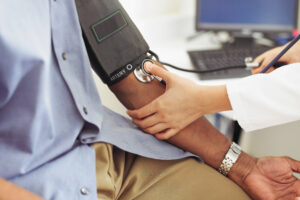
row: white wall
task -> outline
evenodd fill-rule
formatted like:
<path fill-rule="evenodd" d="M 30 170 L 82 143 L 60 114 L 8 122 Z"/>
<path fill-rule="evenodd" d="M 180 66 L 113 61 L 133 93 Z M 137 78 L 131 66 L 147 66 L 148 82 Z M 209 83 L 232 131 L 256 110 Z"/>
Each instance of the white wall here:
<path fill-rule="evenodd" d="M 153 17 L 159 15 L 171 14 L 178 13 L 183 13 L 188 14 L 195 13 L 195 6 L 196 0 L 153 0 L 149 1 L 143 0 L 120 0 L 120 1 L 129 13 L 133 19 L 138 18 L 146 18 Z M 298 17 L 298 28 L 300 28 L 300 14 Z M 300 3 L 299 5 L 299 11 L 300 9 Z"/>
<path fill-rule="evenodd" d="M 195 0 L 153 0 L 149 1 L 143 0 L 120 0 L 120 1 L 123 5 L 132 18 L 149 18 L 154 17 L 158 15 L 162 15 L 180 13 L 189 13 L 194 12 L 195 8 L 194 6 Z"/>

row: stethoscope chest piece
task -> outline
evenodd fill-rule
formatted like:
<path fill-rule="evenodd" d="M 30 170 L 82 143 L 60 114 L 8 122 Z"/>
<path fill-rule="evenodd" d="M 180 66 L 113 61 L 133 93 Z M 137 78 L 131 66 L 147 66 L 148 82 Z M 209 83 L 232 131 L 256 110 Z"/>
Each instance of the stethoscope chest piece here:
<path fill-rule="evenodd" d="M 143 83 L 149 83 L 153 81 L 154 77 L 151 75 L 147 73 L 145 73 L 145 70 L 140 67 L 138 67 L 134 70 L 134 74 L 139 81 Z"/>

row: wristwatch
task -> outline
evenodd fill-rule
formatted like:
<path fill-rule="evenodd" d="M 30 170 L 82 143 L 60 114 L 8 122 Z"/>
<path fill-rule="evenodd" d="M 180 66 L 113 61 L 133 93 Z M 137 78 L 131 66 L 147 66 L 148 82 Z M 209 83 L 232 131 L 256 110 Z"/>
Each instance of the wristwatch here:
<path fill-rule="evenodd" d="M 221 173 L 225 176 L 227 176 L 230 170 L 233 165 L 238 159 L 240 155 L 242 150 L 240 146 L 233 142 L 230 147 L 227 153 L 218 170 Z"/>

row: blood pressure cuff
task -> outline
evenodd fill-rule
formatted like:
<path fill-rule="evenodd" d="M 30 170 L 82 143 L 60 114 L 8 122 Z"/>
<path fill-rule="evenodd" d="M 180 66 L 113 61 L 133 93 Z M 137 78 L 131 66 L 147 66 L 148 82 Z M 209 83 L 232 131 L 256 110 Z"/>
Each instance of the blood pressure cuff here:
<path fill-rule="evenodd" d="M 149 47 L 143 37 L 126 12 L 121 5 L 118 0 L 76 0 L 77 10 L 83 34 L 84 39 L 91 63 L 94 70 L 103 81 L 106 84 L 111 85 L 123 79 L 131 73 L 137 67 L 138 67 L 147 56 L 147 52 L 149 51 Z"/>

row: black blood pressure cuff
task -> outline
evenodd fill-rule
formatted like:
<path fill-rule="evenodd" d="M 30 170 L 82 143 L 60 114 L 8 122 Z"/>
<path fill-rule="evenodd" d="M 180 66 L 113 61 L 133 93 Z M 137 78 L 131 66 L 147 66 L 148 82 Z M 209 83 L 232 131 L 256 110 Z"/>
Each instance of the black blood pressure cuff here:
<path fill-rule="evenodd" d="M 136 67 L 140 66 L 142 62 L 147 56 L 147 52 L 149 51 L 149 47 L 143 37 L 126 12 L 121 5 L 118 0 L 76 0 L 77 10 L 83 34 L 84 39 L 89 56 L 91 64 L 94 70 L 98 75 L 106 84 L 111 85 L 123 79 L 131 73 Z"/>

